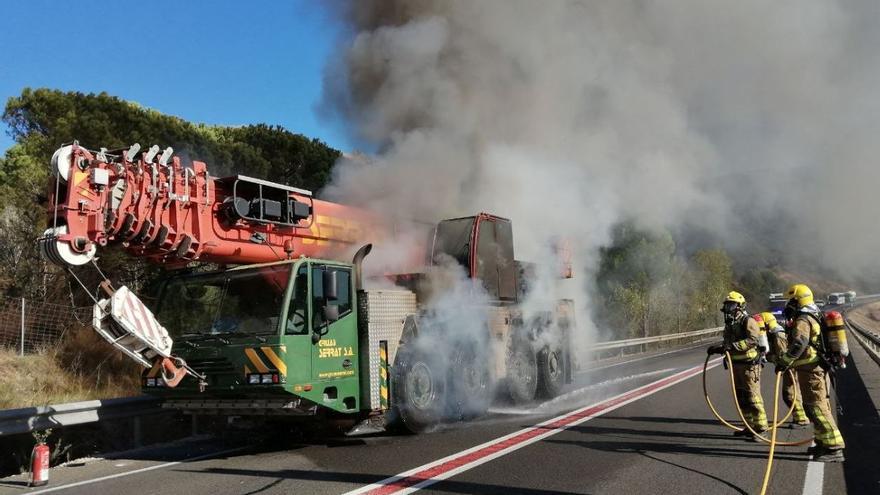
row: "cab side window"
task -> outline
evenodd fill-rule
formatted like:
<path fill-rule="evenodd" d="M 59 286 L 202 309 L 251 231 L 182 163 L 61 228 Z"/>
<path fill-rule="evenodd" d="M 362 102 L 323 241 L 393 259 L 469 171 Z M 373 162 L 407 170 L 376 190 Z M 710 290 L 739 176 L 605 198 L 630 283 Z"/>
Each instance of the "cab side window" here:
<path fill-rule="evenodd" d="M 323 296 L 323 271 L 330 271 L 336 272 L 337 284 L 337 296 L 336 300 L 326 302 L 326 304 L 338 306 L 339 317 L 342 318 L 352 311 L 351 288 L 351 270 L 346 268 L 326 267 L 312 267 L 312 287 L 313 309 L 314 313 L 313 318 L 313 328 L 319 328 L 324 325 L 322 308 L 325 304 Z"/>
<path fill-rule="evenodd" d="M 287 318 L 286 334 L 305 334 L 307 330 L 308 300 L 308 268 L 306 264 L 302 264 L 298 270 L 295 279 L 293 293 L 289 304 Z"/>
<path fill-rule="evenodd" d="M 352 311 L 351 290 L 351 272 L 347 269 L 337 270 L 338 283 L 338 295 L 336 303 L 339 307 L 339 311 L 340 317 L 344 316 Z"/>

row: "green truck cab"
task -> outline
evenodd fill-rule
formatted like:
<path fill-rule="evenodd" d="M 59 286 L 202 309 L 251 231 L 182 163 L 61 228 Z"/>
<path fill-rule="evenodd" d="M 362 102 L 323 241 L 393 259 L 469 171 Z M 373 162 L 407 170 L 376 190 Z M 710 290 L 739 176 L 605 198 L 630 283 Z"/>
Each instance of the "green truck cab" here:
<path fill-rule="evenodd" d="M 210 273 L 179 275 L 168 279 L 160 293 L 156 316 L 174 336 L 177 355 L 206 376 L 206 392 L 200 392 L 197 380 L 188 378 L 174 389 L 163 389 L 157 365 L 144 374 L 144 391 L 176 401 L 185 408 L 212 410 L 225 410 L 230 413 L 281 408 L 291 413 L 314 414 L 318 406 L 343 413 L 354 413 L 360 410 L 359 366 L 356 298 L 352 265 L 328 260 L 300 259 L 266 264 L 244 266 Z"/>

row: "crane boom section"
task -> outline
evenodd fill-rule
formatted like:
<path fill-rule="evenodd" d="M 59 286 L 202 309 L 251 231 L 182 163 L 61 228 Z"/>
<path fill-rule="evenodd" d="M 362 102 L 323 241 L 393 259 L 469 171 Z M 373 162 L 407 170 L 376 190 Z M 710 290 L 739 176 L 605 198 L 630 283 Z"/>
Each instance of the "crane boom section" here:
<path fill-rule="evenodd" d="M 53 180 L 49 192 L 49 226 L 39 243 L 45 256 L 60 265 L 82 265 L 92 260 L 98 248 L 120 242 L 130 254 L 160 263 L 183 264 L 196 260 L 232 264 L 269 262 L 300 255 L 329 258 L 350 251 L 352 244 L 383 228 L 380 219 L 367 211 L 314 198 L 309 191 L 242 175 L 220 178 L 210 176 L 205 162 L 193 161 L 191 167 L 184 167 L 169 147 L 160 154 L 157 146 L 141 153 L 138 144 L 124 150 L 93 152 L 75 143 L 58 149 L 52 159 Z"/>

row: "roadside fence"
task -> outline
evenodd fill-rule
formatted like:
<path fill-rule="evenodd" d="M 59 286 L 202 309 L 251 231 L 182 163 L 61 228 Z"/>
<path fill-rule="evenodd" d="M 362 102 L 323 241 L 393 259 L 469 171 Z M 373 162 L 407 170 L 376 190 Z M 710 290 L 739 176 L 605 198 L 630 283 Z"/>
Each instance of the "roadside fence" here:
<path fill-rule="evenodd" d="M 21 355 L 37 352 L 41 348 L 57 343 L 68 329 L 79 321 L 86 323 L 91 319 L 91 306 L 76 308 L 69 304 L 60 304 L 44 301 L 21 298 L 0 297 L 0 347 L 14 349 Z"/>

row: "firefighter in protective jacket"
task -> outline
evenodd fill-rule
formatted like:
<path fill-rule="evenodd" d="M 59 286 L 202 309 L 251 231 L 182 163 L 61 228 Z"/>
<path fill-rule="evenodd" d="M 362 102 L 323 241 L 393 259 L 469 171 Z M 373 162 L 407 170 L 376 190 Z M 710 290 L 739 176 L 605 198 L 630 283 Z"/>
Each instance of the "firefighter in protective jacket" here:
<path fill-rule="evenodd" d="M 734 385 L 736 390 L 736 398 L 746 420 L 755 432 L 760 433 L 768 429 L 767 419 L 760 390 L 760 377 L 762 369 L 758 347 L 760 329 L 757 322 L 749 316 L 745 309 L 746 303 L 744 296 L 732 290 L 727 296 L 721 309 L 724 314 L 724 344 L 708 348 L 708 354 L 722 354 L 726 351 L 730 353 L 733 364 Z M 751 433 L 747 428 L 737 432 L 733 435 L 752 437 Z"/>
<path fill-rule="evenodd" d="M 773 313 L 767 312 L 763 312 L 761 316 L 768 339 L 770 347 L 766 357 L 769 362 L 776 364 L 778 361 L 778 357 L 786 352 L 788 348 L 786 331 L 777 321 Z M 792 373 L 785 372 L 782 377 L 782 394 L 783 400 L 788 408 L 794 407 L 792 415 L 792 424 L 798 426 L 806 426 L 810 424 L 803 407 L 798 387 L 797 377 L 792 378 Z"/>
<path fill-rule="evenodd" d="M 791 368 L 795 369 L 806 414 L 813 424 L 815 446 L 808 449 L 814 461 L 827 462 L 840 462 L 844 460 L 843 450 L 845 446 L 843 438 L 835 423 L 830 404 L 826 382 L 827 373 L 823 366 L 821 350 L 821 315 L 814 301 L 812 292 L 806 285 L 798 284 L 790 287 L 786 294 L 789 300 L 785 309 L 785 316 L 788 322 L 788 350 L 779 357 L 776 368 L 777 372 Z"/>

